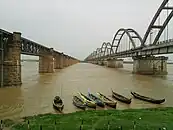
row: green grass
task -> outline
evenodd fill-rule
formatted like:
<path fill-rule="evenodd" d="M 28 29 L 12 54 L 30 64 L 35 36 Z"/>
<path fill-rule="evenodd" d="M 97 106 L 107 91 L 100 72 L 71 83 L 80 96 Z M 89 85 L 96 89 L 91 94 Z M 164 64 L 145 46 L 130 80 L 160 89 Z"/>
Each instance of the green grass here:
<path fill-rule="evenodd" d="M 93 110 L 82 112 L 78 112 L 67 114 L 61 115 L 51 114 L 39 115 L 31 117 L 26 117 L 23 122 L 21 122 L 12 126 L 12 130 L 26 130 L 27 128 L 27 122 L 29 121 L 30 126 L 31 130 L 39 130 L 41 125 L 42 126 L 42 130 L 55 130 L 55 126 L 57 130 L 79 130 L 81 124 L 83 119 L 83 126 L 82 130 L 107 130 L 108 126 L 108 122 L 109 122 L 110 126 L 109 130 L 120 130 L 119 126 L 120 127 L 121 125 L 123 130 L 133 130 L 134 122 L 135 122 L 136 129 L 134 130 L 148 130 L 159 130 L 159 128 L 166 128 L 166 130 L 173 130 L 173 108 L 156 108 L 154 109 L 140 109 L 118 110 L 106 110 L 108 111 L 101 110 L 97 111 Z"/>

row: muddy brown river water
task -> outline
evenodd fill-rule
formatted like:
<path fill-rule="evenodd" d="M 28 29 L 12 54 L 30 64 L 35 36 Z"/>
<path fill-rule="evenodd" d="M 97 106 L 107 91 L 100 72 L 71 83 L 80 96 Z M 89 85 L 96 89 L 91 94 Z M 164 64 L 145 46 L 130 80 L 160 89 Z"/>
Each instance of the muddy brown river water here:
<path fill-rule="evenodd" d="M 156 105 L 135 99 L 132 99 L 132 104 L 128 105 L 118 102 L 117 109 L 140 108 L 156 107 L 160 107 L 173 106 L 173 65 L 168 65 L 168 75 L 160 77 L 151 76 L 137 75 L 132 74 L 132 64 L 125 64 L 123 69 L 118 69 L 108 68 L 91 64 L 82 63 L 76 64 L 67 68 L 60 70 L 56 70 L 56 72 L 52 74 L 38 74 L 38 62 L 22 62 L 22 81 L 23 83 L 21 87 L 4 88 L 0 88 L 0 119 L 9 118 L 17 118 L 25 116 L 29 116 L 37 114 L 50 113 L 54 113 L 55 111 L 52 106 L 52 100 L 55 95 L 60 95 L 64 101 L 65 105 L 64 109 L 64 113 L 68 113 L 72 112 L 79 111 L 72 103 L 72 95 L 79 91 L 87 94 L 88 89 L 94 93 L 98 91 L 103 93 L 108 96 L 111 96 L 111 88 L 115 91 L 128 97 L 133 97 L 130 95 L 130 91 L 135 91 L 145 95 L 151 96 L 157 98 L 166 98 L 166 102 L 161 105 Z"/>

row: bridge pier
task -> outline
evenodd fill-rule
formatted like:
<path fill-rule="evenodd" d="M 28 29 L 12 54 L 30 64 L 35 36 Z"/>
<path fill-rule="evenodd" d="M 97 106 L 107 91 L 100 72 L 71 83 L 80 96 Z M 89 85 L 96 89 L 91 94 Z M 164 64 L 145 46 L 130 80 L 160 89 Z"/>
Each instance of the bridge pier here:
<path fill-rule="evenodd" d="M 104 66 L 104 61 L 102 59 L 100 62 L 99 60 L 99 65 L 102 66 Z"/>
<path fill-rule="evenodd" d="M 3 71 L 3 77 L 0 78 L 3 78 L 3 86 L 17 86 L 22 84 L 21 79 L 21 61 L 20 63 L 21 57 L 21 33 L 19 32 L 13 32 L 13 34 L 9 36 L 7 42 L 7 46 L 4 51 L 4 61 L 1 61 L 1 65 L 3 65 L 3 70 L 1 70 L 1 72 Z M 2 58 L 2 55 L 1 56 Z"/>
<path fill-rule="evenodd" d="M 51 48 L 45 47 L 39 44 L 25 38 L 21 37 L 21 33 L 19 32 L 15 32 L 11 33 L 7 31 L 0 29 L 0 73 L 1 71 L 0 77 L 0 81 L 1 87 L 6 86 L 18 86 L 22 84 L 21 77 L 21 54 L 39 56 L 39 73 L 50 73 L 54 72 L 54 68 L 63 68 L 64 64 L 64 56 L 68 57 L 67 61 L 65 65 L 66 66 L 68 66 L 79 62 L 78 60 L 70 56 L 66 55 L 63 54 L 53 50 L 53 48 Z M 54 55 L 58 55 L 59 53 L 59 58 Z"/>
<path fill-rule="evenodd" d="M 102 61 L 100 60 L 98 60 L 97 64 L 101 66 L 102 66 Z"/>
<path fill-rule="evenodd" d="M 133 73 L 147 75 L 166 75 L 167 73 L 167 63 L 168 57 L 160 56 L 161 57 L 147 56 L 145 57 L 133 57 L 134 62 L 133 65 Z"/>
<path fill-rule="evenodd" d="M 69 65 L 73 65 L 73 59 L 70 58 L 69 63 Z"/>
<path fill-rule="evenodd" d="M 62 69 L 63 67 L 63 53 L 58 53 L 60 54 L 56 54 L 55 57 L 55 64 L 54 62 L 55 66 L 55 69 Z"/>
<path fill-rule="evenodd" d="M 64 55 L 63 60 L 63 67 L 67 67 L 67 63 L 68 59 L 67 61 L 67 57 L 68 56 Z"/>
<path fill-rule="evenodd" d="M 62 52 L 59 56 L 59 69 L 63 69 L 64 67 L 64 54 Z"/>
<path fill-rule="evenodd" d="M 39 56 L 39 73 L 51 73 L 55 72 L 54 67 L 55 69 L 54 64 L 55 66 L 54 62 L 56 62 L 53 56 L 53 48 L 51 48 L 51 53 L 49 54 L 44 54 L 41 56 Z"/>
<path fill-rule="evenodd" d="M 67 57 L 67 67 L 70 66 L 70 57 Z"/>
<path fill-rule="evenodd" d="M 105 59 L 103 62 L 104 67 L 105 66 L 107 66 L 107 61 Z"/>
<path fill-rule="evenodd" d="M 59 69 L 60 67 L 59 68 L 60 64 L 59 55 L 56 55 L 54 58 L 54 67 L 55 69 Z"/>
<path fill-rule="evenodd" d="M 123 59 L 108 59 L 107 62 L 107 67 L 114 68 L 123 68 Z"/>
<path fill-rule="evenodd" d="M 97 61 L 96 59 L 95 64 L 98 65 L 98 60 Z"/>

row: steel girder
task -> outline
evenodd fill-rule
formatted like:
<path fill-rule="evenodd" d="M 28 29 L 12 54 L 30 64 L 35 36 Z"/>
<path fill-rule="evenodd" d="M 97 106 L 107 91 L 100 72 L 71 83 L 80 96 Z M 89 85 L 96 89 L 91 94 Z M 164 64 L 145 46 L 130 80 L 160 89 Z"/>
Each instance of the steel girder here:
<path fill-rule="evenodd" d="M 39 44 L 35 42 L 22 37 L 21 38 L 21 53 L 27 55 L 41 56 L 42 55 L 51 54 L 53 53 L 59 55 L 57 54 L 65 55 L 65 56 L 74 60 L 78 60 L 76 58 L 66 55 L 61 52 L 56 52 L 58 51 L 53 50 L 53 48 L 49 48 Z M 9 32 L 2 29 L 0 29 L 0 34 L 1 34 L 4 47 L 4 51 L 6 51 L 8 42 L 9 39 L 13 37 L 12 36 L 13 34 Z"/>

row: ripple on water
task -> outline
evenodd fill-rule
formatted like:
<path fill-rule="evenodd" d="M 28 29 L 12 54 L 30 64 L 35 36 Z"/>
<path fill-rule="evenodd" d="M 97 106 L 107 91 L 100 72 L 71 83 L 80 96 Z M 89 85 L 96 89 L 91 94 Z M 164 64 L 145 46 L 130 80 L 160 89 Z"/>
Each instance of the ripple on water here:
<path fill-rule="evenodd" d="M 12 118 L 20 118 L 20 115 L 24 109 L 24 108 L 23 104 L 12 104 L 6 105 L 2 104 L 0 107 L 0 117 L 1 119 Z"/>
<path fill-rule="evenodd" d="M 173 66 L 171 70 L 168 65 L 168 70 L 169 74 L 165 78 L 161 77 L 160 78 L 156 77 L 139 75 L 134 75 L 131 73 L 132 69 L 132 64 L 124 65 L 124 68 L 120 69 L 113 69 L 95 65 L 89 64 L 77 64 L 67 68 L 57 71 L 53 74 L 44 74 L 42 75 L 38 74 L 38 63 L 32 63 L 24 62 L 22 68 L 22 80 L 23 84 L 20 88 L 0 89 L 0 107 L 0 118 L 12 118 L 22 116 L 30 116 L 35 114 L 39 114 L 55 112 L 52 106 L 52 100 L 55 95 L 61 95 L 65 105 L 64 109 L 64 113 L 68 113 L 77 111 L 81 111 L 72 104 L 72 97 L 76 92 L 80 91 L 86 95 L 89 87 L 92 93 L 98 92 L 98 91 L 103 93 L 111 98 L 111 88 L 118 93 L 119 93 L 130 98 L 131 97 L 130 91 L 135 91 L 140 93 L 140 94 L 157 98 L 166 97 L 166 102 L 162 105 L 156 105 L 138 100 L 136 99 L 132 99 L 132 103 L 129 105 L 117 101 L 117 109 L 140 108 L 152 107 L 171 106 L 173 105 L 172 98 L 173 91 L 173 87 L 169 86 L 172 82 Z M 97 110 L 103 109 L 98 107 Z M 8 97 L 5 100 L 4 97 Z M 109 109 L 111 108 L 104 108 Z"/>

